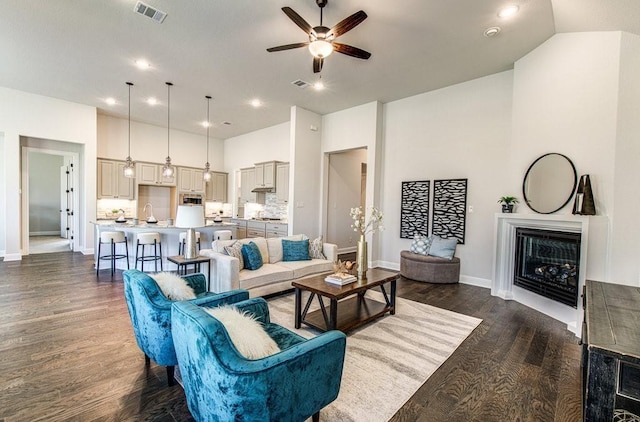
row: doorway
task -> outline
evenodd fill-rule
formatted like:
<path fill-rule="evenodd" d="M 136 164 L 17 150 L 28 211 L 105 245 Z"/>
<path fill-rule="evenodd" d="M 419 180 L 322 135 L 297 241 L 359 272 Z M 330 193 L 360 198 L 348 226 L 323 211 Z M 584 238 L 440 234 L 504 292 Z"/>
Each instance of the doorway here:
<path fill-rule="evenodd" d="M 77 230 L 77 225 L 74 217 L 78 202 L 74 188 L 77 183 L 77 176 L 74 171 L 74 167 L 78 161 L 78 154 L 67 151 L 43 149 L 23 146 L 22 151 L 22 255 L 45 253 L 62 252 L 69 252 L 75 249 L 75 234 Z"/>
<path fill-rule="evenodd" d="M 339 253 L 355 252 L 358 236 L 351 227 L 352 221 L 350 214 L 350 209 L 360 206 L 364 207 L 366 203 L 367 148 L 359 148 L 352 150 L 330 153 L 328 159 L 328 176 L 326 226 L 326 242 L 337 244 Z"/>

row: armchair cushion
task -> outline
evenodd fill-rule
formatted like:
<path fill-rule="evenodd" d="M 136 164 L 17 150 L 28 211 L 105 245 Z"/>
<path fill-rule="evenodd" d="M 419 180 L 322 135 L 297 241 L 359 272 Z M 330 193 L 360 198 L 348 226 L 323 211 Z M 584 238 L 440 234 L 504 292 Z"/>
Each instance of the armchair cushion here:
<path fill-rule="evenodd" d="M 204 308 L 204 310 L 223 324 L 228 334 L 231 341 L 241 355 L 249 359 L 259 359 L 277 353 L 280 349 L 274 340 L 268 335 L 263 326 L 253 315 L 247 312 L 241 312 L 235 307 L 227 305 L 214 308 Z"/>
<path fill-rule="evenodd" d="M 171 300 L 186 300 L 195 299 L 196 295 L 194 289 L 181 277 L 175 274 L 164 272 L 150 275 L 156 282 L 165 296 Z"/>

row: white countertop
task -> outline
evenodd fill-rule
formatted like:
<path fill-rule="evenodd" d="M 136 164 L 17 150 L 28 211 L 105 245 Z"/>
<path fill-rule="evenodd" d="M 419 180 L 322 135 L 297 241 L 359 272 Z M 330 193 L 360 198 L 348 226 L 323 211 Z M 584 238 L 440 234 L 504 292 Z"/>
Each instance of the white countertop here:
<path fill-rule="evenodd" d="M 102 220 L 98 219 L 97 221 L 91 221 L 90 223 L 98 226 L 107 227 L 133 229 L 143 229 L 155 228 L 168 229 L 185 230 L 182 227 L 168 226 L 166 221 L 160 221 L 157 223 L 150 224 L 145 222 L 141 222 L 135 225 L 130 221 L 123 223 L 117 223 L 113 220 Z M 196 229 L 201 228 L 234 227 L 238 224 L 227 222 L 216 223 L 212 222 L 208 222 L 204 227 L 197 227 Z"/>

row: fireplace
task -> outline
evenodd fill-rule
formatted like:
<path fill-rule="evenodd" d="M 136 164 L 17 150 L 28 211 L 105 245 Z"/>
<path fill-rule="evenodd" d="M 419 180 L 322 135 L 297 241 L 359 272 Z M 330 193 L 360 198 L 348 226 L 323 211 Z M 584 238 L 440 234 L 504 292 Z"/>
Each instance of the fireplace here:
<path fill-rule="evenodd" d="M 581 246 L 581 233 L 567 232 L 518 227 L 516 231 L 515 254 L 514 285 L 563 304 L 577 308 L 579 287 L 580 252 Z"/>

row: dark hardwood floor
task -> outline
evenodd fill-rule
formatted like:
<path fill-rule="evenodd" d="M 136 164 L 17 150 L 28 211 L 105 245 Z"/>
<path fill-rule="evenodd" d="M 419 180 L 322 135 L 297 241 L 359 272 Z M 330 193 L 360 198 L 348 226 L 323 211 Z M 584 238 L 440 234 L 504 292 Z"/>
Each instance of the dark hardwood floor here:
<path fill-rule="evenodd" d="M 148 369 L 144 364 L 144 357 L 136 345 L 124 300 L 121 272 L 111 279 L 109 270 L 105 270 L 96 278 L 92 257 L 69 252 L 26 256 L 21 262 L 0 262 L 0 422 L 19 421 L 120 421 L 124 420 L 191 421 L 181 386 L 167 387 L 165 370 L 152 363 Z M 481 318 L 483 322 L 395 415 L 392 421 L 581 421 L 580 349 L 575 338 L 561 323 L 519 304 L 491 297 L 488 290 L 466 285 L 432 285 L 403 280 L 398 285 L 398 296 Z"/>

